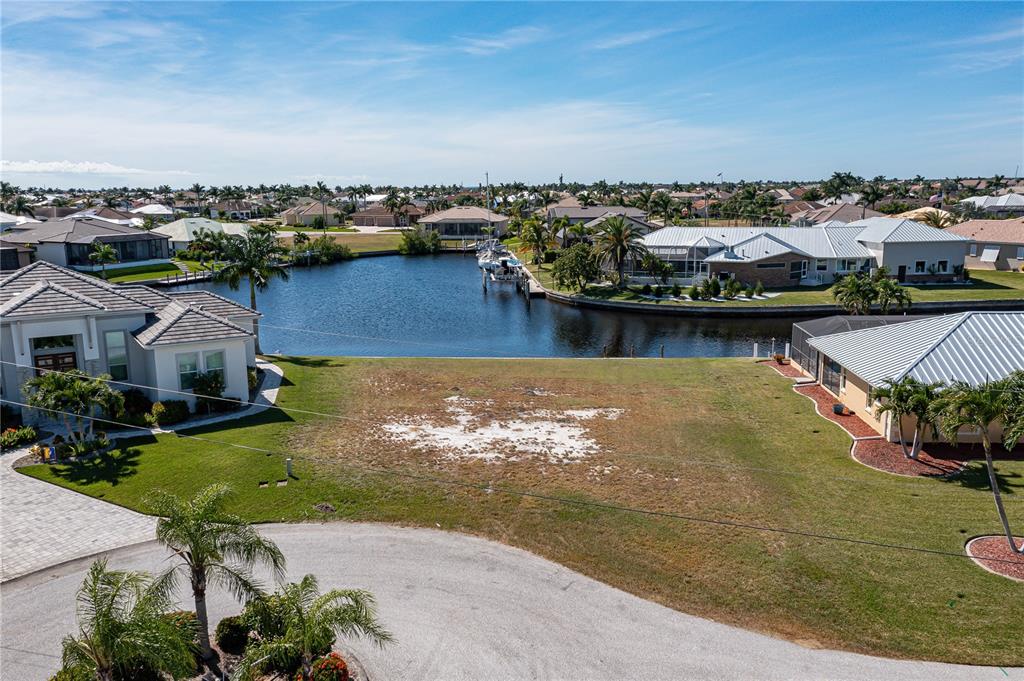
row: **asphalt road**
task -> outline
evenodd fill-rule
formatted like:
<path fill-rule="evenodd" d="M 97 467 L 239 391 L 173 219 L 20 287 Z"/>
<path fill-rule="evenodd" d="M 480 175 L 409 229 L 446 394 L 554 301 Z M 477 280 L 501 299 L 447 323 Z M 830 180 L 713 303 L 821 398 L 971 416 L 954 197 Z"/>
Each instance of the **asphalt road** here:
<path fill-rule="evenodd" d="M 312 571 L 324 587 L 366 588 L 377 594 L 381 619 L 397 638 L 397 643 L 382 651 L 358 639 L 350 644 L 375 681 L 398 679 L 589 679 L 816 679 L 919 679 L 928 681 L 978 679 L 1024 679 L 1023 669 L 978 668 L 882 659 L 840 652 L 807 649 L 792 643 L 689 616 L 630 595 L 525 552 L 488 541 L 451 533 L 368 524 L 335 523 L 319 525 L 275 525 L 263 530 L 284 550 L 292 579 Z M 2 633 L 1 677 L 12 680 L 46 679 L 57 666 L 61 637 L 74 629 L 74 595 L 89 560 L 81 560 L 4 583 L 0 588 Z M 166 564 L 166 550 L 150 542 L 109 553 L 111 566 L 154 571 Z M 213 591 L 210 603 L 211 618 L 216 620 L 241 609 L 222 591 Z"/>

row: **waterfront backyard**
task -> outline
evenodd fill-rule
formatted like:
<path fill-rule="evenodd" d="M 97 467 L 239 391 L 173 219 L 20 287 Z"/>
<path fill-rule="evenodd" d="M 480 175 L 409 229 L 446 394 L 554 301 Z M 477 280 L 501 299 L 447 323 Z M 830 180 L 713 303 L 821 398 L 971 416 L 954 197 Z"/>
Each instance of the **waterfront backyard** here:
<path fill-rule="evenodd" d="M 769 368 L 744 359 L 616 360 L 361 359 L 273 357 L 286 374 L 277 403 L 287 411 L 269 410 L 244 421 L 186 431 L 200 440 L 168 434 L 137 439 L 108 460 L 75 465 L 29 467 L 28 474 L 134 509 L 154 486 L 187 495 L 215 480 L 229 481 L 237 491 L 232 510 L 255 521 L 369 520 L 440 528 L 489 537 L 536 553 L 608 583 L 679 610 L 817 646 L 886 655 L 983 664 L 1021 665 L 1024 616 L 1019 584 L 985 572 L 968 559 L 902 550 L 894 545 L 961 554 L 967 538 L 999 531 L 985 476 L 977 465 L 957 480 L 899 478 L 869 469 L 849 458 L 850 437 L 814 413 L 812 404 Z M 1012 522 L 1024 523 L 1019 497 L 1024 493 L 1024 461 L 999 462 Z M 889 546 L 848 543 L 613 509 L 609 506 L 865 540 Z M 295 457 L 295 477 L 282 486 L 285 456 Z"/>

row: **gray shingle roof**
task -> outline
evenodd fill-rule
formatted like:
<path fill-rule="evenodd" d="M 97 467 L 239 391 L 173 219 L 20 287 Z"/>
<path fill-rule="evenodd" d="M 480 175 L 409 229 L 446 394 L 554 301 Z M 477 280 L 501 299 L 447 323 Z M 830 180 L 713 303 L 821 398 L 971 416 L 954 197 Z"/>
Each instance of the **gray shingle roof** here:
<path fill-rule="evenodd" d="M 124 289 L 91 276 L 76 272 L 45 261 L 37 261 L 8 275 L 0 280 L 0 303 L 8 301 L 14 296 L 41 282 L 54 283 L 97 302 L 112 312 L 150 312 L 154 309 Z"/>
<path fill-rule="evenodd" d="M 51 282 L 39 282 L 13 296 L 0 306 L 0 316 L 11 318 L 84 312 L 91 313 L 108 310 L 103 304 L 87 296 Z"/>
<path fill-rule="evenodd" d="M 156 320 L 133 334 L 137 341 L 144 347 L 171 345 L 181 343 L 252 337 L 252 333 L 220 317 L 198 307 L 173 301 L 157 313 Z"/>
<path fill-rule="evenodd" d="M 907 375 L 924 382 L 947 382 L 961 380 L 977 386 L 987 380 L 1001 379 L 1013 371 L 1024 368 L 1024 312 L 988 312 L 974 311 L 811 338 L 809 344 L 873 386 L 877 386 L 887 379 L 897 380 Z"/>
<path fill-rule="evenodd" d="M 139 284 L 121 284 L 117 288 L 126 292 L 134 298 L 139 300 L 148 305 L 154 310 L 159 310 L 174 300 L 168 295 L 155 289 Z"/>
<path fill-rule="evenodd" d="M 126 225 L 115 223 L 96 217 L 88 216 L 84 217 L 69 217 L 36 225 L 32 222 L 33 228 L 19 230 L 11 233 L 11 239 L 21 243 L 91 243 L 98 238 L 106 242 L 133 240 L 164 240 L 168 237 L 161 234 L 150 232 Z"/>
<path fill-rule="evenodd" d="M 191 290 L 189 291 L 176 291 L 170 294 L 173 300 L 199 307 L 209 312 L 226 318 L 243 316 L 252 317 L 261 317 L 261 313 L 234 301 L 207 290 Z"/>

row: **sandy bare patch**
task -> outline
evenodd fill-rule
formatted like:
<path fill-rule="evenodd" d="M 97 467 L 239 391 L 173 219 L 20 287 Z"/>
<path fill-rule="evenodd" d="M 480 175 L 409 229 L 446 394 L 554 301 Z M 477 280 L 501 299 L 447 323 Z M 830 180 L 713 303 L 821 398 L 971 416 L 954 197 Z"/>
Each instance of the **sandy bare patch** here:
<path fill-rule="evenodd" d="M 623 409 L 599 408 L 560 410 L 543 409 L 520 412 L 516 418 L 504 419 L 480 412 L 493 405 L 490 400 L 474 400 L 458 396 L 445 398 L 445 411 L 452 419 L 444 423 L 426 417 L 410 417 L 384 424 L 380 429 L 391 439 L 407 443 L 415 449 L 440 451 L 444 459 L 475 459 L 489 461 L 515 461 L 526 458 L 539 457 L 551 463 L 568 463 L 603 451 L 582 422 L 598 419 L 614 420 L 623 414 Z"/>

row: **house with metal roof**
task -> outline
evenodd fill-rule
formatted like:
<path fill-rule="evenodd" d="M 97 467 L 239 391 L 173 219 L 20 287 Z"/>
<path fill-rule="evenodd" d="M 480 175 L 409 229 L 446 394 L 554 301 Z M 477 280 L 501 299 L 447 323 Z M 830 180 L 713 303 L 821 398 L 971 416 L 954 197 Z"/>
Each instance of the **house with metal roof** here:
<path fill-rule="evenodd" d="M 994 217 L 1024 216 L 1024 196 L 1016 193 L 1009 193 L 1004 195 L 994 196 L 974 196 L 963 199 L 960 203 L 971 203 L 977 208 Z"/>
<path fill-rule="evenodd" d="M 152 229 L 153 233 L 164 235 L 169 239 L 171 251 L 176 252 L 188 249 L 200 230 L 204 230 L 211 233 L 219 233 L 244 236 L 249 231 L 249 225 L 241 223 L 222 222 L 206 218 L 189 217 L 176 220 Z"/>
<path fill-rule="evenodd" d="M 813 337 L 806 344 L 817 353 L 817 376 L 821 385 L 880 434 L 892 440 L 897 438 L 898 428 L 888 415 L 879 413 L 873 391 L 888 382 L 910 377 L 924 383 L 950 383 L 960 381 L 976 386 L 988 381 L 999 380 L 1018 370 L 1024 370 L 1024 312 L 995 312 L 973 311 L 889 324 Z M 995 442 L 1001 433 L 992 432 Z"/>
<path fill-rule="evenodd" d="M 120 286 L 44 261 L 38 261 L 0 278 L 0 357 L 5 363 L 0 378 L 0 396 L 22 402 L 22 385 L 41 370 L 66 371 L 77 369 L 92 375 L 108 374 L 116 381 L 144 386 L 152 401 L 182 399 L 194 406 L 191 391 L 196 377 L 203 372 L 220 372 L 225 384 L 224 397 L 248 399 L 248 368 L 255 366 L 254 323 L 260 315 L 256 311 L 206 291 L 165 292 L 140 285 Z M 24 417 L 30 421 L 46 421 L 46 415 L 25 410 Z M 131 386 L 114 384 L 124 390 Z"/>

